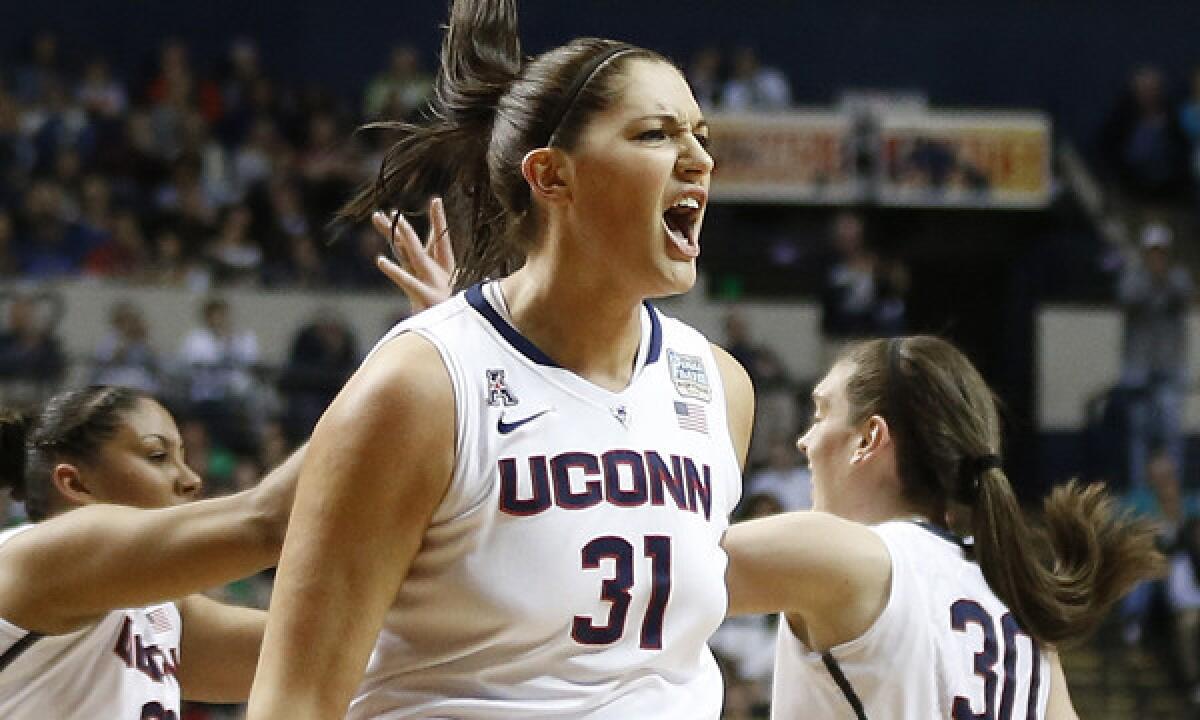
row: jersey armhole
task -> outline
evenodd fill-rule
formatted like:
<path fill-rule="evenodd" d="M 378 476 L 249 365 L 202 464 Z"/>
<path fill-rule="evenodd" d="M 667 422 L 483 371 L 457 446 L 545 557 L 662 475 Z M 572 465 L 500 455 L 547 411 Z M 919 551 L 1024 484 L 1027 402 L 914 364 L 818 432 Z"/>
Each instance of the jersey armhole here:
<path fill-rule="evenodd" d="M 883 609 L 866 630 L 858 637 L 831 648 L 827 651 L 836 658 L 854 652 L 871 643 L 900 620 L 895 617 L 902 611 L 899 607 L 901 586 L 906 582 L 906 578 L 900 567 L 901 562 L 897 555 L 897 550 L 888 532 L 881 532 L 879 527 L 868 526 L 880 539 L 889 555 L 890 573 L 888 596 Z"/>
<path fill-rule="evenodd" d="M 428 332 L 426 328 L 420 327 L 406 331 L 417 334 L 437 350 L 450 382 L 453 396 L 454 412 L 454 456 L 452 476 L 441 506 L 434 512 L 433 522 L 442 521 L 459 513 L 471 500 L 465 497 L 465 465 L 467 439 L 473 437 L 475 428 L 466 427 L 472 422 L 465 410 L 465 383 L 461 368 L 454 360 L 453 353 L 435 333 Z"/>

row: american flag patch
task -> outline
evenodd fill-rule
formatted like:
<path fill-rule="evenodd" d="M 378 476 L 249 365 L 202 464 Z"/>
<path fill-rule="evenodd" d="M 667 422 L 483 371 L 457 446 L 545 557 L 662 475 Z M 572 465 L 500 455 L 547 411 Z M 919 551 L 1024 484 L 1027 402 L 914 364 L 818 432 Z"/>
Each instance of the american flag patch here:
<path fill-rule="evenodd" d="M 674 406 L 677 422 L 682 429 L 704 433 L 708 433 L 706 413 L 702 405 L 678 401 L 674 401 Z"/>
<path fill-rule="evenodd" d="M 157 633 L 168 633 L 172 630 L 173 626 L 170 613 L 166 607 L 159 607 L 147 612 L 147 618 L 152 629 Z"/>

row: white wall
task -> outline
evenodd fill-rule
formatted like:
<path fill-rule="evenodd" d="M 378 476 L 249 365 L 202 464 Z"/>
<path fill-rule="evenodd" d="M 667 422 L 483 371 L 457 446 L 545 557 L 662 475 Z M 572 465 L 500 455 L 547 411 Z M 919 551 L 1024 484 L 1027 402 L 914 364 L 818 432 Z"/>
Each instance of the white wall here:
<path fill-rule="evenodd" d="M 231 302 L 235 324 L 253 329 L 258 335 L 262 360 L 267 365 L 281 365 L 286 359 L 294 333 L 321 307 L 333 307 L 342 313 L 354 330 L 364 353 L 408 306 L 401 294 L 227 291 L 220 294 Z M 177 289 L 141 288 L 79 280 L 34 289 L 59 292 L 66 300 L 67 311 L 59 327 L 59 337 L 73 358 L 85 359 L 107 331 L 109 309 L 116 301 L 129 300 L 137 304 L 145 315 L 152 344 L 167 356 L 176 352 L 185 334 L 198 323 L 199 310 L 207 296 Z M 811 378 L 822 372 L 819 336 L 819 307 L 813 304 L 765 303 L 739 303 L 748 320 L 755 338 L 772 346 L 796 378 Z M 705 301 L 702 286 L 682 297 L 667 299 L 654 303 L 666 313 L 684 320 L 717 341 L 723 339 L 723 317 L 729 306 Z"/>
<path fill-rule="evenodd" d="M 1085 404 L 1090 397 L 1115 383 L 1118 377 L 1121 330 L 1120 312 L 1109 307 L 1047 306 L 1038 312 L 1036 338 L 1037 419 L 1040 430 L 1077 431 L 1085 422 Z M 364 353 L 408 305 L 400 294 L 229 291 L 223 294 L 233 306 L 235 321 L 257 332 L 264 364 L 279 365 L 285 361 L 294 333 L 322 306 L 338 309 L 353 327 Z M 53 286 L 67 299 L 67 311 L 58 332 L 68 352 L 76 359 L 87 358 L 108 327 L 108 310 L 113 303 L 124 298 L 135 302 L 146 316 L 152 341 L 166 356 L 175 353 L 185 333 L 197 322 L 199 308 L 207 296 L 174 289 L 132 287 L 80 281 Z M 744 302 L 738 306 L 749 321 L 754 338 L 774 348 L 795 378 L 814 379 L 824 371 L 819 329 L 820 309 L 814 303 Z M 701 286 L 686 295 L 655 302 L 662 311 L 686 321 L 714 340 L 723 339 L 723 319 L 730 306 L 708 301 Z M 1200 394 L 1191 394 L 1186 421 L 1193 431 L 1200 430 Z M 1193 349 L 1200 348 L 1200 314 L 1193 314 L 1189 323 Z M 1192 378 L 1200 377 L 1200 350 L 1191 353 Z"/>
<path fill-rule="evenodd" d="M 1089 398 L 1116 383 L 1119 377 L 1122 324 L 1120 312 L 1112 307 L 1046 306 L 1039 311 L 1037 321 L 1037 369 L 1038 426 L 1043 430 L 1069 431 L 1080 429 L 1085 421 L 1085 406 Z M 1190 380 L 1193 387 L 1200 376 L 1200 314 L 1194 311 L 1189 318 Z M 1184 424 L 1193 432 L 1200 430 L 1200 395 L 1194 389 L 1189 395 Z"/>

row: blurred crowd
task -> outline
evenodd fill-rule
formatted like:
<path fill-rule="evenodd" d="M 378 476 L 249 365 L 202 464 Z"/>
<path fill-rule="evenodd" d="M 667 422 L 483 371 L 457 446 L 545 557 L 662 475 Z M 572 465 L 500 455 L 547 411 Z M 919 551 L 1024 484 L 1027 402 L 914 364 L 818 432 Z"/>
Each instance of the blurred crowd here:
<path fill-rule="evenodd" d="M 17 275 L 28 280 L 84 276 L 185 287 L 194 291 L 233 286 L 364 287 L 382 282 L 368 260 L 381 250 L 377 238 L 352 230 L 334 244 L 329 220 L 354 189 L 377 172 L 386 133 L 353 133 L 366 120 L 410 118 L 428 97 L 432 80 L 412 48 L 395 47 L 385 68 L 367 83 L 360 107 L 322 87 L 289 85 L 266 75 L 253 40 L 234 40 L 222 65 L 212 72 L 195 66 L 184 41 L 167 40 L 144 77 L 123 77 L 101 55 L 79 61 L 65 60 L 59 40 L 52 32 L 35 34 L 24 57 L 10 67 L 0 64 L 0 277 Z"/>

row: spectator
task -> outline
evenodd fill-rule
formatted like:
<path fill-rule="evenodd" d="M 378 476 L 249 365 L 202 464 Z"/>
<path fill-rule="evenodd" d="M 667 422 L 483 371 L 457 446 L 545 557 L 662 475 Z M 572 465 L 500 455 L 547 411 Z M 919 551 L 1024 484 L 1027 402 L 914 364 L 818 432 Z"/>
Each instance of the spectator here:
<path fill-rule="evenodd" d="M 1129 398 L 1129 420 L 1128 479 L 1131 487 L 1137 489 L 1145 484 L 1144 470 L 1151 452 L 1161 448 L 1182 473 L 1184 466 L 1183 405 L 1187 379 L 1187 314 L 1194 289 L 1189 271 L 1173 260 L 1171 253 L 1172 233 L 1166 225 L 1148 224 L 1142 231 L 1140 258 L 1135 256 L 1128 262 L 1119 279 L 1118 300 L 1125 316 L 1120 383 Z"/>
<path fill-rule="evenodd" d="M 195 158 L 199 167 L 199 181 L 207 202 L 217 207 L 223 207 L 233 202 L 234 192 L 234 172 L 224 147 L 212 137 L 209 124 L 202 114 L 192 109 L 183 115 L 180 128 L 181 156 Z"/>
<path fill-rule="evenodd" d="M 112 223 L 113 228 L 111 236 L 90 252 L 85 260 L 84 269 L 85 274 L 96 277 L 120 279 L 129 282 L 142 282 L 151 278 L 150 256 L 139 220 L 132 211 L 124 210 L 116 214 Z"/>
<path fill-rule="evenodd" d="M 44 100 L 50 86 L 61 83 L 63 79 L 59 51 L 58 36 L 49 30 L 42 30 L 33 35 L 30 42 L 28 60 L 17 67 L 14 76 L 15 95 L 22 103 L 37 104 Z"/>
<path fill-rule="evenodd" d="M 108 63 L 103 57 L 96 57 L 89 61 L 84 69 L 82 80 L 75 95 L 85 111 L 102 120 L 115 120 L 125 113 L 128 105 L 127 93 L 123 84 L 112 76 Z"/>
<path fill-rule="evenodd" d="M 17 244 L 18 262 L 21 273 L 29 277 L 44 278 L 78 274 L 82 267 L 83 259 L 92 248 L 93 237 L 80 226 L 67 220 L 64 194 L 61 187 L 53 181 L 39 180 L 31 186 L 26 196 L 24 220 Z"/>
<path fill-rule="evenodd" d="M 1177 467 L 1166 453 L 1159 453 L 1151 457 L 1144 472 L 1148 479 L 1147 484 L 1130 490 L 1126 495 L 1126 503 L 1132 512 L 1155 521 L 1158 527 L 1157 545 L 1168 555 L 1177 547 L 1180 531 L 1187 518 L 1200 514 L 1200 505 L 1196 496 L 1183 494 Z M 1163 596 L 1165 588 L 1161 579 L 1141 583 L 1121 601 L 1120 610 L 1123 638 L 1128 645 L 1136 645 L 1141 641 L 1155 601 Z"/>
<path fill-rule="evenodd" d="M 1102 152 L 1110 169 L 1115 175 L 1122 188 L 1133 197 L 1141 201 L 1162 202 L 1176 198 L 1187 183 L 1187 144 L 1177 116 L 1169 106 L 1161 72 L 1153 66 L 1143 66 L 1133 73 L 1127 93 L 1113 109 L 1102 130 Z"/>
<path fill-rule="evenodd" d="M 31 141 L 35 154 L 34 171 L 46 172 L 51 170 L 60 152 L 66 150 L 77 150 L 85 145 L 86 134 L 89 128 L 88 119 L 82 108 L 72 103 L 66 87 L 56 81 L 49 84 L 44 93 L 45 99 L 37 105 L 30 106 L 21 119 L 21 130 Z"/>
<path fill-rule="evenodd" d="M 766 495 L 772 497 L 784 511 L 809 510 L 812 505 L 812 496 L 811 473 L 802 462 L 793 437 L 789 438 L 778 438 L 771 445 L 769 466 L 750 475 L 747 482 L 745 491 L 748 497 Z"/>
<path fill-rule="evenodd" d="M 253 122 L 247 141 L 234 152 L 233 163 L 233 197 L 239 200 L 245 198 L 248 193 L 256 188 L 267 185 L 273 176 L 281 173 L 287 163 L 289 154 L 282 140 L 279 136 L 276 124 L 269 117 L 261 117 Z"/>
<path fill-rule="evenodd" d="M 724 321 L 725 339 L 721 346 L 745 368 L 751 379 L 756 381 L 756 374 L 758 367 L 760 348 L 752 339 L 750 326 L 744 315 L 738 308 L 734 307 L 726 314 Z"/>
<path fill-rule="evenodd" d="M 732 76 L 725 84 L 721 101 L 722 109 L 736 112 L 755 111 L 779 111 L 788 109 L 791 104 L 791 91 L 789 81 L 782 71 L 776 68 L 761 65 L 755 50 L 749 47 L 743 47 L 736 52 L 733 61 Z"/>
<path fill-rule="evenodd" d="M 311 323 L 300 329 L 292 344 L 290 355 L 279 379 L 279 389 L 286 399 L 286 413 L 284 417 L 284 429 L 290 442 L 295 445 L 306 440 L 319 418 L 356 368 L 360 360 L 356 339 L 344 320 L 333 309 L 323 309 L 317 313 Z"/>
<path fill-rule="evenodd" d="M 906 319 L 905 295 L 908 287 L 907 271 L 900 263 L 883 260 L 866 244 L 862 219 L 855 213 L 843 212 L 836 216 L 833 226 L 834 262 L 827 272 L 822 297 L 822 316 L 821 325 L 826 357 L 835 357 L 847 342 L 868 337 L 896 335 L 904 331 Z"/>
<path fill-rule="evenodd" d="M 178 233 L 167 226 L 155 236 L 153 257 L 148 272 L 148 277 L 152 282 L 164 285 L 185 288 L 193 292 L 205 292 L 212 286 L 211 270 L 194 254 L 188 252 Z"/>
<path fill-rule="evenodd" d="M 716 109 L 720 100 L 722 91 L 721 65 L 722 61 L 720 50 L 712 45 L 702 49 L 694 55 L 688 69 L 687 78 L 697 102 L 705 112 L 710 112 Z"/>
<path fill-rule="evenodd" d="M 61 299 L 56 296 L 46 295 L 35 297 L 25 294 L 18 294 L 8 299 L 7 325 L 0 332 L 0 380 L 4 385 L 4 401 L 11 406 L 36 402 L 52 393 L 65 376 L 66 358 L 53 329 L 61 315 Z"/>
<path fill-rule="evenodd" d="M 0 206 L 14 204 L 19 193 L 24 187 L 36 161 L 36 153 L 28 136 L 22 130 L 19 104 L 16 99 L 4 92 L 4 87 L 0 83 Z"/>
<path fill-rule="evenodd" d="M 145 320 L 140 310 L 129 301 L 121 301 L 114 304 L 110 310 L 110 330 L 95 349 L 90 380 L 92 384 L 116 385 L 137 388 L 148 394 L 158 394 L 160 367 L 156 351 L 150 345 Z"/>
<path fill-rule="evenodd" d="M 418 109 L 422 107 L 432 91 L 432 77 L 421 68 L 417 51 L 409 46 L 399 46 L 392 49 L 388 69 L 372 78 L 366 89 L 363 108 L 365 116 L 369 119 L 396 120 L 411 120 Z"/>
<path fill-rule="evenodd" d="M 310 235 L 298 235 L 294 237 L 281 239 L 280 245 L 282 248 L 270 264 L 264 268 L 264 282 L 269 286 L 277 286 L 284 285 L 298 288 L 313 289 L 326 287 L 329 282 L 326 264 L 316 243 Z"/>
<path fill-rule="evenodd" d="M 776 353 L 770 347 L 762 346 L 753 355 L 755 365 L 753 371 L 756 395 L 754 418 L 754 428 L 747 457 L 747 469 L 758 469 L 769 463 L 773 445 L 780 443 L 793 445 L 800 429 L 798 421 L 796 388 Z"/>
<path fill-rule="evenodd" d="M 257 338 L 253 331 L 235 329 L 228 303 L 221 298 L 210 298 L 202 305 L 201 324 L 189 332 L 184 339 L 179 354 L 180 363 L 186 375 L 188 415 L 204 421 L 216 441 L 235 450 L 243 450 L 250 438 L 249 421 L 257 401 L 255 375 L 259 357 Z"/>
<path fill-rule="evenodd" d="M 245 205 L 237 205 L 230 208 L 226 215 L 220 232 L 212 242 L 207 253 L 212 263 L 214 283 L 220 286 L 238 285 L 243 286 L 258 285 L 263 262 L 262 248 L 250 235 L 254 217 Z"/>
<path fill-rule="evenodd" d="M 303 182 L 305 205 L 314 217 L 331 217 L 359 183 L 365 179 L 365 174 L 360 173 L 353 145 L 339 142 L 341 132 L 333 115 L 329 113 L 317 113 L 310 119 L 306 144 L 298 157 L 298 170 Z"/>

